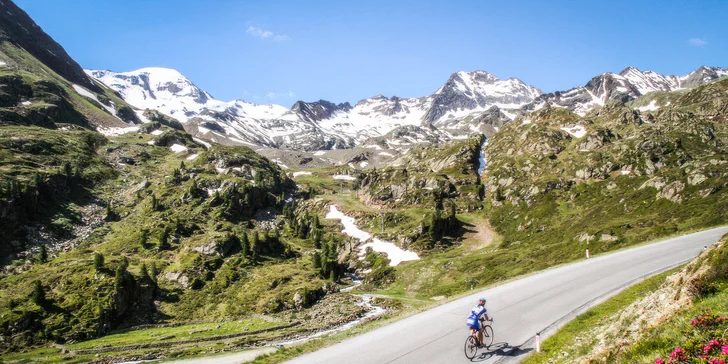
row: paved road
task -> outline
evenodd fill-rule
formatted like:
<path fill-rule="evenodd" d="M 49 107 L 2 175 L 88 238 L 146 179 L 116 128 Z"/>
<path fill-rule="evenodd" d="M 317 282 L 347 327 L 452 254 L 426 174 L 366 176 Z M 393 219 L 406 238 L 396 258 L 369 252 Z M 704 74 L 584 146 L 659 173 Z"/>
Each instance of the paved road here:
<path fill-rule="evenodd" d="M 464 340 L 468 333 L 465 323 L 466 316 L 480 295 L 486 297 L 488 311 L 494 318 L 495 341 L 490 352 L 480 354 L 473 361 L 481 363 L 497 363 L 517 362 L 534 349 L 534 334 L 540 331 L 542 340 L 578 314 L 645 278 L 684 263 L 699 253 L 704 246 L 713 244 L 728 231 L 728 226 L 679 237 L 586 260 L 546 271 L 454 301 L 347 340 L 333 346 L 293 359 L 291 363 L 467 363 L 463 350 Z"/>

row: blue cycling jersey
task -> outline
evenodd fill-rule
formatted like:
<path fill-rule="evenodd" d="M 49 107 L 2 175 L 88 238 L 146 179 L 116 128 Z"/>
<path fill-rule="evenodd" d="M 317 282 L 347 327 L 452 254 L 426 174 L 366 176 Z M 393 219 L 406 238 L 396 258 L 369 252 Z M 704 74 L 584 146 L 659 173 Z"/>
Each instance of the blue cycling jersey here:
<path fill-rule="evenodd" d="M 480 331 L 480 323 L 479 321 L 480 317 L 484 315 L 487 311 L 485 307 L 481 305 L 476 305 L 471 311 L 466 322 L 466 325 Z"/>

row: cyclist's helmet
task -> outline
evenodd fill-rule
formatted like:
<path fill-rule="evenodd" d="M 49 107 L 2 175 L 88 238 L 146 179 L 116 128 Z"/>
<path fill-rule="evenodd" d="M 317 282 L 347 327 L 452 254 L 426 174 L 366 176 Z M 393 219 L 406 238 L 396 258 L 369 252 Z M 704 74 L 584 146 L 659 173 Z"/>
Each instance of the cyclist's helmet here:
<path fill-rule="evenodd" d="M 479 298 L 479 301 L 483 302 L 485 304 L 486 303 L 486 299 L 484 298 Z"/>

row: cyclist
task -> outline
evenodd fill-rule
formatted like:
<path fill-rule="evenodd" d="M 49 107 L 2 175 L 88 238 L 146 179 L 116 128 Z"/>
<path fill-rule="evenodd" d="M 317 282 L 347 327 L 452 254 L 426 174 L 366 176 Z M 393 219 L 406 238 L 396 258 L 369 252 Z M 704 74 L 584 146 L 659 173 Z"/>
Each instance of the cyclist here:
<path fill-rule="evenodd" d="M 481 329 L 482 329 L 480 321 L 482 316 L 485 316 L 485 320 L 492 321 L 487 314 L 487 310 L 484 306 L 486 302 L 485 298 L 479 298 L 477 305 L 471 309 L 470 313 L 466 322 L 466 324 L 471 330 L 471 335 L 475 335 L 476 331 L 478 333 L 477 338 L 480 346 L 483 342 L 482 332 Z"/>

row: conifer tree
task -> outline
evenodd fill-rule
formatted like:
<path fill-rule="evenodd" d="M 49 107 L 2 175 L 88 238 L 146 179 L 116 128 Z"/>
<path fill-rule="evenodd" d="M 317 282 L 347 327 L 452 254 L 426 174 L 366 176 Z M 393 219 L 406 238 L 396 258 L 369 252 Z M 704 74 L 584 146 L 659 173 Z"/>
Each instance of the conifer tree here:
<path fill-rule="evenodd" d="M 35 280 L 34 282 L 34 286 L 31 298 L 34 303 L 38 305 L 43 305 L 46 301 L 46 294 L 44 289 L 39 280 Z"/>
<path fill-rule="evenodd" d="M 48 261 L 48 257 L 46 245 L 44 244 L 40 246 L 39 254 L 38 255 L 38 261 L 41 263 L 45 263 Z"/>
<path fill-rule="evenodd" d="M 243 234 L 241 240 L 241 254 L 246 257 L 250 257 L 250 243 L 249 241 L 247 232 L 243 232 Z"/>
<path fill-rule="evenodd" d="M 98 252 L 94 252 L 94 268 L 97 272 L 102 270 L 104 265 L 104 255 Z"/>

